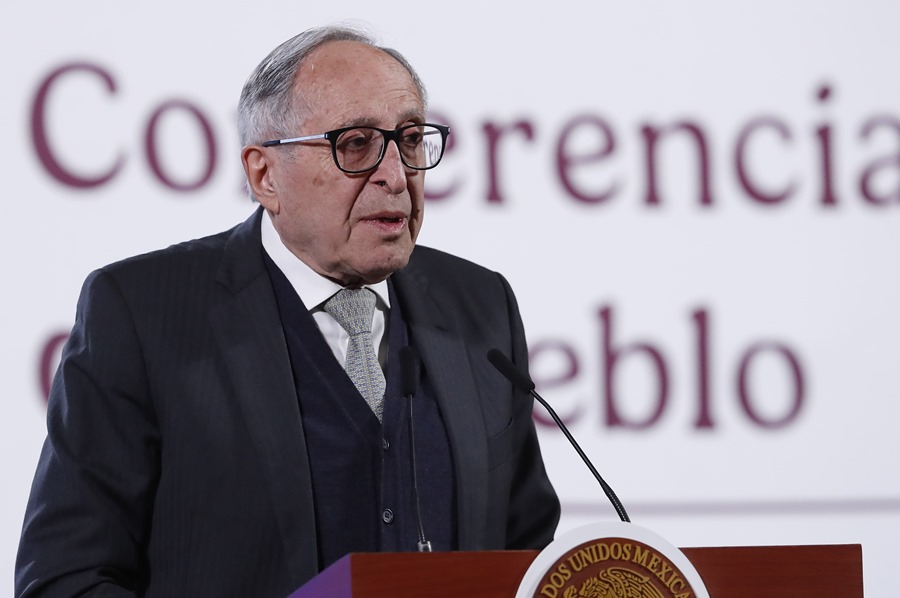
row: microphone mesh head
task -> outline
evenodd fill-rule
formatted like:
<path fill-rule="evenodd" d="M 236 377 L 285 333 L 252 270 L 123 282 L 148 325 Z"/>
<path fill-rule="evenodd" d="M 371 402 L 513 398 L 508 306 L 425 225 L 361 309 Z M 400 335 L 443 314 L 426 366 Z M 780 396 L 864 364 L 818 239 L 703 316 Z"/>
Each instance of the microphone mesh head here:
<path fill-rule="evenodd" d="M 409 346 L 401 348 L 399 355 L 402 379 L 402 391 L 404 396 L 412 397 L 417 392 L 420 381 L 420 367 L 419 360 L 416 350 Z"/>
<path fill-rule="evenodd" d="M 523 392 L 530 393 L 535 387 L 534 383 L 527 374 L 513 364 L 506 355 L 496 348 L 493 348 L 488 351 L 487 356 L 492 365 L 512 383 L 516 387 Z"/>

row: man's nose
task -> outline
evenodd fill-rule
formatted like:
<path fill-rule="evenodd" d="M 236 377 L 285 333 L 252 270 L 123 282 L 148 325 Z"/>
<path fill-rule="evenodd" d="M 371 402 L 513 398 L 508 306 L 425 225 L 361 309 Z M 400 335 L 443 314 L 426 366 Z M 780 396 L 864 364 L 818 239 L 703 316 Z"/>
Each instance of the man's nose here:
<path fill-rule="evenodd" d="M 390 140 L 385 147 L 384 154 L 380 163 L 373 173 L 370 179 L 373 182 L 385 185 L 393 193 L 399 193 L 405 190 L 407 185 L 407 179 L 410 169 L 403 164 L 400 153 L 398 143 L 394 140 Z"/>

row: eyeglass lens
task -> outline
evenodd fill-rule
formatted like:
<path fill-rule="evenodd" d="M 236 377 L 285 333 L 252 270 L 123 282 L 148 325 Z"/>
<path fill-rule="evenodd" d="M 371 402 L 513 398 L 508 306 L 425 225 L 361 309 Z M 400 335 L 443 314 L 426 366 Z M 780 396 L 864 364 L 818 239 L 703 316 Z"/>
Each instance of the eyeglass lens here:
<path fill-rule="evenodd" d="M 364 171 L 374 167 L 382 156 L 386 146 L 385 136 L 378 129 L 359 127 L 342 132 L 335 141 L 335 152 L 340 168 L 349 171 Z M 428 125 L 413 125 L 396 131 L 395 137 L 402 161 L 406 166 L 417 169 L 425 169 L 433 167 L 440 160 L 443 150 L 443 137 L 439 129 Z"/>

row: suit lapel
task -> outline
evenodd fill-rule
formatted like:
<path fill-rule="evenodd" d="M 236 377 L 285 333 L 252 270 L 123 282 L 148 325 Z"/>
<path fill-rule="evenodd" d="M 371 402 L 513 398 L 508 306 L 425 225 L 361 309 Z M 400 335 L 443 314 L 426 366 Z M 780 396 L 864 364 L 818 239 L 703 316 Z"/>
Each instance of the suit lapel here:
<path fill-rule="evenodd" d="M 310 471 L 289 356 L 274 294 L 263 259 L 258 221 L 263 215 L 262 209 L 235 230 L 225 247 L 217 279 L 227 291 L 224 299 L 210 310 L 210 321 L 230 375 L 235 396 L 246 421 L 253 446 L 270 486 L 274 510 L 280 526 L 289 566 L 297 585 L 317 574 L 316 534 Z M 453 451 L 458 500 L 459 549 L 470 550 L 483 545 L 483 530 L 487 528 L 488 448 L 478 389 L 473 376 L 466 342 L 452 320 L 451 312 L 430 290 L 426 279 L 416 267 L 415 253 L 409 266 L 390 277 L 407 317 L 411 338 L 432 381 Z"/>
<path fill-rule="evenodd" d="M 225 248 L 217 280 L 229 291 L 225 299 L 210 311 L 212 327 L 231 378 L 234 394 L 242 412 L 256 453 L 269 484 L 275 513 L 282 533 L 288 564 L 297 585 L 317 574 L 318 563 L 310 473 L 295 387 L 284 335 L 274 295 L 262 256 L 259 221 L 263 214 L 261 208 L 255 215 L 235 229 Z"/>
<path fill-rule="evenodd" d="M 460 550 L 470 550 L 480 546 L 486 524 L 484 517 L 487 512 L 488 465 L 486 458 L 488 450 L 477 385 L 474 380 L 465 341 L 450 319 L 452 311 L 441 305 L 439 297 L 431 296 L 426 278 L 420 275 L 414 265 L 415 253 L 409 267 L 397 272 L 391 277 L 407 319 L 412 342 L 420 355 L 427 375 L 431 378 L 448 434 L 454 459 L 458 499 L 458 541 Z"/>

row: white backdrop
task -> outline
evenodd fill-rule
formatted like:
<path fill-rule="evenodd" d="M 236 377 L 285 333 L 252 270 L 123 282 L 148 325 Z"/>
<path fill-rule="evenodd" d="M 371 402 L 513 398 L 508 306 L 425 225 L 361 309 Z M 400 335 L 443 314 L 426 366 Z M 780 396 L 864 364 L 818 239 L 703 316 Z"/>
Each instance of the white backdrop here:
<path fill-rule="evenodd" d="M 15 552 L 30 481 L 45 431 L 44 386 L 59 349 L 52 341 L 71 327 L 79 286 L 91 269 L 129 255 L 228 228 L 253 210 L 243 195 L 233 117 L 243 78 L 275 44 L 310 26 L 351 19 L 369 26 L 416 64 L 430 90 L 433 116 L 453 126 L 453 145 L 439 169 L 429 174 L 430 201 L 421 242 L 463 255 L 505 273 L 518 293 L 533 352 L 533 375 L 637 521 L 680 546 L 821 543 L 862 543 L 867 597 L 891 596 L 900 522 L 897 357 L 900 353 L 900 286 L 895 260 L 900 244 L 900 79 L 897 75 L 899 5 L 890 1 L 622 2 L 555 2 L 536 10 L 517 3 L 342 2 L 339 8 L 269 0 L 252 3 L 159 1 L 150 6 L 86 0 L 6 7 L 0 26 L 6 92 L 0 98 L 5 193 L 2 392 L 0 443 L 4 491 L 0 504 L 0 586 L 11 587 Z M 541 427 L 545 458 L 564 505 L 562 529 L 615 516 L 589 474 L 555 429 Z"/>

